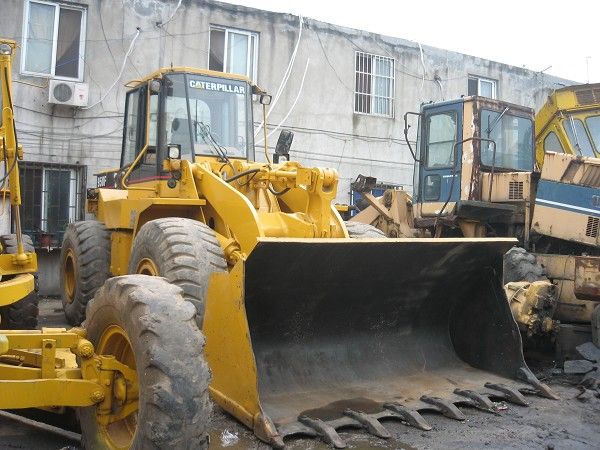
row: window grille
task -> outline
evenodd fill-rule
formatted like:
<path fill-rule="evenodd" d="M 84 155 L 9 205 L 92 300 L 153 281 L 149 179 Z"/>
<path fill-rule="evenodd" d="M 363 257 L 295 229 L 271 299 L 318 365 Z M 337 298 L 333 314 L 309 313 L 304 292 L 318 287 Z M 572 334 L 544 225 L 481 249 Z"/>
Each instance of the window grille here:
<path fill-rule="evenodd" d="M 355 57 L 355 85 L 354 108 L 355 113 L 366 114 L 390 117 L 394 117 L 394 97 L 395 73 L 394 60 L 391 58 L 360 52 L 356 52 Z"/>

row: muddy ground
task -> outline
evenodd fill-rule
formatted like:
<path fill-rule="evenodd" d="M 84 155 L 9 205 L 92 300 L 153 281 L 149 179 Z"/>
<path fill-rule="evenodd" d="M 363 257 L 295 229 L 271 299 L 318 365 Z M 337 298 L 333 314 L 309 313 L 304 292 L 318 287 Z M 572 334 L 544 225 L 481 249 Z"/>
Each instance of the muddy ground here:
<path fill-rule="evenodd" d="M 461 408 L 467 417 L 465 422 L 455 421 L 436 414 L 423 414 L 434 430 L 425 432 L 394 422 L 385 422 L 386 427 L 392 435 L 392 439 L 383 440 L 352 431 L 339 433 L 350 448 L 365 449 L 482 449 L 600 449 L 600 399 L 592 397 L 585 402 L 575 398 L 579 392 L 567 378 L 553 373 L 551 363 L 547 361 L 542 365 L 535 361 L 536 368 L 562 400 L 554 401 L 536 397 L 529 397 L 532 406 L 524 407 L 508 404 L 498 416 L 473 409 Z M 0 449 L 26 449 L 57 450 L 66 446 L 78 446 L 75 442 L 0 417 Z M 268 449 L 269 447 L 255 439 L 251 432 L 220 410 L 216 409 L 210 430 L 211 440 L 211 449 Z M 42 303 L 41 318 L 43 326 L 63 326 L 59 300 L 46 300 Z M 314 440 L 297 439 L 287 441 L 289 450 L 328 449 L 327 445 Z"/>

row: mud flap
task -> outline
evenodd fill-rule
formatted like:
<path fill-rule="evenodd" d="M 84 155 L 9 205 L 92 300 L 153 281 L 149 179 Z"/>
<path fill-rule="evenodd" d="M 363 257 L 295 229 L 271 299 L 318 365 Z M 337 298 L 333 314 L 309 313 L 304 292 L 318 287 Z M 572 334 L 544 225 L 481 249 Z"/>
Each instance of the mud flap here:
<path fill-rule="evenodd" d="M 466 405 L 492 411 L 491 399 L 502 399 L 525 405 L 524 392 L 555 398 L 554 394 L 529 371 L 523 357 L 520 333 L 511 313 L 502 285 L 503 254 L 516 243 L 514 239 L 394 239 L 344 240 L 261 239 L 246 261 L 244 281 L 245 305 L 251 343 L 256 363 L 260 403 L 265 414 L 277 427 L 277 442 L 289 435 L 298 434 L 319 437 L 339 449 L 345 445 L 335 429 L 351 426 L 385 438 L 387 432 L 378 419 L 393 418 L 422 429 L 431 428 L 418 411 L 436 411 L 457 421 L 465 418 L 455 405 Z"/>

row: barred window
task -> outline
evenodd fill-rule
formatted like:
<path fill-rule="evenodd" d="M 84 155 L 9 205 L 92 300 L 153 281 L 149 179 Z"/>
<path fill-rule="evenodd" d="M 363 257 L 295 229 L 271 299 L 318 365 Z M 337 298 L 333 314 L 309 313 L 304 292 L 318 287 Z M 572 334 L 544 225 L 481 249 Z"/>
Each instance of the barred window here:
<path fill-rule="evenodd" d="M 355 57 L 355 90 L 354 109 L 355 113 L 369 114 L 390 117 L 394 117 L 394 60 L 391 58 L 360 52 L 356 52 Z"/>
<path fill-rule="evenodd" d="M 24 161 L 20 163 L 22 199 L 21 215 L 23 231 L 32 237 L 35 247 L 47 247 L 51 248 L 60 247 L 65 229 L 68 223 L 83 219 L 83 215 L 86 166 L 43 163 Z"/>

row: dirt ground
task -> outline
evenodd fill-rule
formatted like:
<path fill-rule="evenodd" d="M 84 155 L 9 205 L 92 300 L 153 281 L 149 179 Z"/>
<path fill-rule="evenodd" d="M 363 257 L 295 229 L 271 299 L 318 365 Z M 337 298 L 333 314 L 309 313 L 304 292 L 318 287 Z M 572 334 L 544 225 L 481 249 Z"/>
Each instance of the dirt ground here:
<path fill-rule="evenodd" d="M 525 407 L 508 404 L 506 409 L 495 415 L 472 409 L 460 408 L 468 418 L 462 423 L 439 415 L 423 413 L 427 421 L 433 426 L 433 430 L 425 432 L 404 425 L 398 422 L 385 422 L 386 427 L 392 435 L 392 439 L 384 440 L 353 431 L 341 432 L 341 437 L 348 443 L 348 448 L 365 449 L 489 449 L 600 449 L 600 399 L 593 397 L 584 402 L 575 397 L 580 392 L 564 377 L 554 375 L 546 380 L 562 400 L 555 401 L 536 397 L 528 397 L 532 405 Z M 77 447 L 77 443 L 0 417 L 0 449 L 26 449 L 57 450 L 67 446 Z M 266 449 L 271 448 L 256 439 L 250 431 L 223 412 L 216 408 L 210 430 L 211 442 L 210 448 L 235 450 Z M 43 326 L 63 326 L 61 307 L 59 300 L 44 300 L 41 309 L 41 318 Z M 311 450 L 330 448 L 325 444 L 315 440 L 303 439 L 286 440 L 289 450 Z M 546 377 L 552 372 L 547 364 L 542 376 Z"/>

